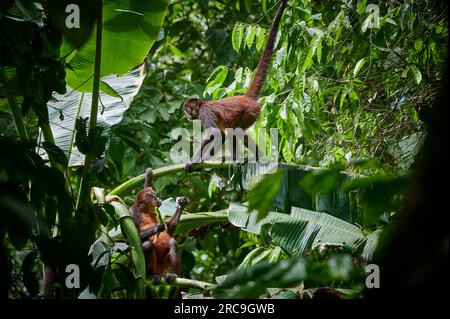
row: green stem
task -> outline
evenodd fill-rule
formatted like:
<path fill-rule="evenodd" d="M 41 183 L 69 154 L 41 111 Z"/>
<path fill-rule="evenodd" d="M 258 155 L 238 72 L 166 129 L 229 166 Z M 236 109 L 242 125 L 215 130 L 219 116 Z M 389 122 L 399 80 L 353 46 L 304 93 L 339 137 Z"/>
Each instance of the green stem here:
<path fill-rule="evenodd" d="M 28 141 L 28 137 L 22 115 L 16 101 L 15 97 L 12 97 L 8 95 L 7 98 L 11 112 L 20 140 L 24 141 Z"/>
<path fill-rule="evenodd" d="M 174 235 L 188 235 L 188 232 L 193 229 L 199 227 L 199 225 L 203 226 L 206 225 L 223 222 L 228 222 L 228 216 L 227 209 L 214 212 L 207 212 L 191 213 L 183 215 L 181 217 Z M 169 217 L 164 221 L 167 222 Z"/>
<path fill-rule="evenodd" d="M 95 66 L 94 70 L 93 87 L 92 103 L 91 105 L 89 126 L 89 130 L 92 130 L 97 124 L 98 105 L 99 99 L 99 92 L 101 72 L 101 65 L 102 43 L 102 8 L 103 10 L 102 0 L 97 0 L 97 6 L 98 14 L 97 18 L 96 41 Z"/>
<path fill-rule="evenodd" d="M 145 174 L 142 174 L 130 179 L 122 184 L 113 189 L 108 195 L 115 195 L 122 196 L 128 193 L 137 188 L 142 187 L 145 178 Z M 168 175 L 174 174 L 178 172 L 184 171 L 185 165 L 184 163 L 163 167 L 153 170 L 153 179 L 154 179 Z M 216 162 L 204 162 L 200 163 L 194 164 L 194 168 L 224 168 L 228 167 L 233 164 L 228 163 Z"/>
<path fill-rule="evenodd" d="M 55 142 L 51 128 L 48 122 L 44 123 L 40 123 L 41 129 L 42 129 L 42 133 L 46 142 L 50 143 L 55 145 Z M 50 158 L 51 156 L 52 158 L 52 154 L 48 154 Z"/>
<path fill-rule="evenodd" d="M 97 13 L 96 36 L 96 42 L 95 61 L 93 83 L 92 99 L 91 106 L 89 124 L 89 130 L 88 134 L 90 134 L 97 124 L 98 105 L 99 99 L 99 94 L 101 71 L 101 60 L 102 38 L 102 8 L 103 10 L 102 0 L 97 0 Z M 77 205 L 77 209 L 81 208 L 86 211 L 90 201 L 90 171 L 92 164 L 95 160 L 95 158 L 92 154 L 88 153 L 85 158 L 83 174 L 80 185 L 80 190 Z"/>
<path fill-rule="evenodd" d="M 145 298 L 145 285 L 146 269 L 144 253 L 142 249 L 141 241 L 136 227 L 133 218 L 130 214 L 128 208 L 119 201 L 114 200 L 110 204 L 114 207 L 115 211 L 120 223 L 121 228 L 129 242 L 130 246 L 133 248 L 131 252 L 132 258 L 133 263 L 135 267 L 135 276 L 137 279 L 136 284 L 136 288 L 134 298 L 139 299 Z"/>
<path fill-rule="evenodd" d="M 161 278 L 161 283 L 165 283 L 165 284 L 177 287 L 192 288 L 203 290 L 209 290 L 213 289 L 217 287 L 217 285 L 206 282 L 195 280 L 184 278 L 175 278 L 173 282 L 168 282 L 163 279 L 165 278 Z M 150 280 L 146 280 L 145 283 L 150 286 L 153 284 Z"/>

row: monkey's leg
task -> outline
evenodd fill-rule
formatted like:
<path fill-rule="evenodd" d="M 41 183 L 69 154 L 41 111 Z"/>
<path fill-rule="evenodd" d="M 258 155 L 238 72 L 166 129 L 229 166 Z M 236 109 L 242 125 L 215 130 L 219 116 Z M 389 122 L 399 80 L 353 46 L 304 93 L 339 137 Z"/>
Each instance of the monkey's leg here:
<path fill-rule="evenodd" d="M 247 149 L 255 154 L 255 160 L 258 161 L 264 156 L 258 146 L 255 142 L 250 136 L 246 135 L 244 135 L 244 139 L 243 140 L 244 144 Z"/>
<path fill-rule="evenodd" d="M 158 224 L 154 226 L 144 230 L 140 231 L 139 234 L 141 241 L 143 241 L 152 236 L 156 234 L 165 230 L 165 225 L 163 224 Z"/>
<path fill-rule="evenodd" d="M 225 141 L 225 134 L 216 128 L 209 136 L 209 137 L 204 139 L 199 147 L 194 154 L 190 162 L 186 163 L 185 168 L 186 171 L 190 172 L 192 171 L 192 167 L 194 163 L 200 163 L 201 161 L 205 161 L 214 156 L 216 151 L 220 151 Z M 219 145 L 217 140 L 220 138 L 221 139 L 221 144 Z M 220 132 L 220 137 L 219 137 L 218 133 Z"/>
<path fill-rule="evenodd" d="M 148 240 L 142 243 L 142 249 L 143 247 L 145 262 L 146 260 L 147 269 L 151 269 L 154 262 L 155 262 L 153 254 L 153 244 Z M 152 280 L 152 284 L 157 286 L 160 282 L 161 277 L 157 274 L 150 274 Z"/>
<path fill-rule="evenodd" d="M 238 143 L 237 136 L 233 135 L 231 140 L 230 143 L 230 151 L 232 154 L 232 158 L 233 162 L 236 162 L 238 149 Z"/>
<path fill-rule="evenodd" d="M 213 140 L 213 136 L 210 136 L 210 137 L 203 140 L 198 148 L 194 154 L 192 158 L 185 166 L 185 170 L 189 172 L 192 172 L 192 167 L 194 163 L 198 163 L 200 162 L 202 158 L 202 154 L 205 147 Z"/>
<path fill-rule="evenodd" d="M 153 245 L 150 240 L 149 240 L 142 242 L 142 247 L 144 252 L 144 256 L 146 263 L 148 272 L 150 272 L 154 263 L 156 262 L 155 257 L 153 253 Z M 151 273 L 149 273 L 150 278 L 151 276 L 152 283 L 153 285 L 157 285 L 159 284 L 161 279 L 160 275 Z"/>
<path fill-rule="evenodd" d="M 169 252 L 170 268 L 169 272 L 166 273 L 165 277 L 166 281 L 170 283 L 171 282 L 177 277 L 179 269 L 180 263 L 180 256 L 178 252 L 176 240 L 172 237 L 169 242 Z"/>
<path fill-rule="evenodd" d="M 142 242 L 142 247 L 143 249 L 146 262 L 149 262 L 150 265 L 152 262 L 152 260 L 150 260 L 152 256 L 151 255 L 153 248 L 153 246 L 150 240 L 149 240 Z"/>
<path fill-rule="evenodd" d="M 185 197 L 178 197 L 176 201 L 177 201 L 177 205 L 176 210 L 174 214 L 171 219 L 167 222 L 167 232 L 171 237 L 175 231 L 181 215 L 183 209 L 189 202 L 189 200 Z"/>
<path fill-rule="evenodd" d="M 211 143 L 205 146 L 202 152 L 202 156 L 201 161 L 206 161 L 217 154 L 217 152 L 221 151 L 225 142 L 225 133 L 221 132 L 221 141 L 220 146 L 217 141 L 218 140 L 214 140 L 214 143 Z M 224 154 L 222 154 L 221 159 L 223 163 L 224 161 Z"/>

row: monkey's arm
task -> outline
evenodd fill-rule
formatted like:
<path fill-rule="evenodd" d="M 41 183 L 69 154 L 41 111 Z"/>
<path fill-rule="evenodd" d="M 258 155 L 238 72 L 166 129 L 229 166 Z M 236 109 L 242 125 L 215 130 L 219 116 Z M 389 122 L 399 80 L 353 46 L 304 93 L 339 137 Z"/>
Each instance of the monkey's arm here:
<path fill-rule="evenodd" d="M 177 205 L 176 210 L 174 214 L 167 224 L 167 233 L 172 236 L 175 231 L 181 215 L 183 209 L 189 202 L 189 200 L 185 197 L 181 197 L 177 198 Z"/>
<path fill-rule="evenodd" d="M 198 148 L 195 152 L 192 158 L 185 166 L 186 171 L 192 172 L 192 167 L 194 163 L 198 163 L 201 162 L 202 156 L 203 153 L 206 146 L 213 140 L 213 136 L 211 136 L 208 138 L 203 140 Z"/>
<path fill-rule="evenodd" d="M 205 155 L 204 150 L 208 144 L 214 140 L 214 136 L 210 134 L 210 136 L 202 140 L 200 145 L 195 152 L 191 160 L 185 166 L 185 171 L 191 172 L 193 164 L 201 162 L 202 158 L 202 155 Z M 214 113 L 210 110 L 206 108 L 202 108 L 200 111 L 199 117 L 204 128 L 205 129 L 213 128 L 217 128 L 217 118 Z"/>
<path fill-rule="evenodd" d="M 168 282 L 172 282 L 177 276 L 179 270 L 180 264 L 180 256 L 177 247 L 177 243 L 175 239 L 171 238 L 169 242 L 169 252 L 168 256 L 170 265 L 170 270 L 166 273 L 165 278 Z M 185 197 L 177 197 L 177 205 L 176 212 L 167 224 L 167 232 L 171 237 L 175 230 L 178 223 L 183 209 L 190 201 Z"/>
<path fill-rule="evenodd" d="M 163 224 L 157 224 L 157 225 L 141 231 L 139 231 L 139 235 L 142 241 L 148 239 L 148 237 L 152 236 L 156 234 L 165 230 L 165 225 Z M 139 229 L 141 224 L 141 219 L 139 214 L 139 210 L 138 208 L 133 206 L 130 210 L 131 214 L 133 218 L 137 229 Z"/>
<path fill-rule="evenodd" d="M 154 235 L 165 230 L 165 225 L 163 224 L 158 224 L 154 226 L 147 229 L 143 230 L 139 232 L 139 237 L 140 235 L 141 240 L 147 240 L 148 238 L 149 237 Z"/>

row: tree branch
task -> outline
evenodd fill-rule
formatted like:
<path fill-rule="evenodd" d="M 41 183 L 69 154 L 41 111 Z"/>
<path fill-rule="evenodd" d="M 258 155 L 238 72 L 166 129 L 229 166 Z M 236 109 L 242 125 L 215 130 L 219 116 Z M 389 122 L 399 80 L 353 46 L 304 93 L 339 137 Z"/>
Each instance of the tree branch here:
<path fill-rule="evenodd" d="M 145 174 L 143 174 L 130 179 L 112 190 L 108 195 L 115 195 L 122 196 L 130 192 L 134 189 L 142 186 L 144 183 Z M 179 172 L 184 171 L 185 166 L 184 162 L 180 164 L 177 164 L 160 168 L 153 170 L 153 178 L 155 179 L 164 176 L 173 174 Z M 225 168 L 230 166 L 230 163 L 214 162 L 203 162 L 201 163 L 195 163 L 193 168 Z"/>
<path fill-rule="evenodd" d="M 216 284 L 195 280 L 184 278 L 175 278 L 173 282 L 168 282 L 163 278 L 161 278 L 161 283 L 163 283 L 171 286 L 189 288 L 193 288 L 203 290 L 211 290 L 216 288 L 217 286 Z M 147 286 L 153 286 L 152 281 L 148 279 L 144 281 Z"/>

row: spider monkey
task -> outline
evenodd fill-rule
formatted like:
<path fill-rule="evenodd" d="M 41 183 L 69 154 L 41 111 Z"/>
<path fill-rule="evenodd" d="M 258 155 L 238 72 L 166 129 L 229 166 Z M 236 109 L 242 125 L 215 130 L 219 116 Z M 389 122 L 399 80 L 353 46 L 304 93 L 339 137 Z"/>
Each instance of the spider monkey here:
<path fill-rule="evenodd" d="M 225 141 L 224 134 L 226 128 L 240 128 L 244 130 L 251 126 L 257 119 L 260 113 L 261 107 L 257 100 L 270 62 L 280 20 L 286 6 L 287 0 L 282 0 L 281 4 L 276 15 L 269 33 L 267 44 L 260 58 L 254 78 L 246 94 L 212 101 L 204 101 L 200 99 L 192 98 L 185 100 L 184 105 L 184 110 L 189 121 L 200 118 L 204 129 L 213 128 L 219 129 L 222 135 L 222 143 Z M 209 143 L 213 141 L 214 137 L 210 136 L 202 141 L 190 162 L 186 163 L 185 169 L 192 172 L 192 166 L 194 162 L 199 162 L 202 157 L 203 150 Z M 256 155 L 258 160 L 259 151 L 253 141 L 247 135 L 243 142 L 248 149 L 250 142 L 256 149 Z"/>
<path fill-rule="evenodd" d="M 152 182 L 152 168 L 146 168 L 145 175 L 144 189 L 137 194 L 136 200 L 130 211 L 134 219 L 135 224 L 139 231 L 139 235 L 141 240 L 147 263 L 147 269 L 152 278 L 154 284 L 158 284 L 163 274 L 167 282 L 172 282 L 177 276 L 180 264 L 180 256 L 177 250 L 177 242 L 172 236 L 175 231 L 183 209 L 190 201 L 185 197 L 180 197 L 176 199 L 177 203 L 176 212 L 166 225 L 158 223 L 155 211 L 156 207 L 160 207 L 162 203 L 151 186 Z"/>

